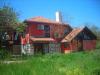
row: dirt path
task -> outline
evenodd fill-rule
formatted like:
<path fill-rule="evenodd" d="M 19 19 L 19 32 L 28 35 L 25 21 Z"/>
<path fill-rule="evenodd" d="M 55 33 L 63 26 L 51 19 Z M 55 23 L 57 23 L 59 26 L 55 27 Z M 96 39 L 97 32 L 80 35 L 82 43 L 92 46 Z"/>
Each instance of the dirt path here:
<path fill-rule="evenodd" d="M 1 61 L 1 63 L 5 64 L 16 63 L 20 63 L 25 62 L 25 60 L 21 61 L 23 60 L 19 61 Z"/>

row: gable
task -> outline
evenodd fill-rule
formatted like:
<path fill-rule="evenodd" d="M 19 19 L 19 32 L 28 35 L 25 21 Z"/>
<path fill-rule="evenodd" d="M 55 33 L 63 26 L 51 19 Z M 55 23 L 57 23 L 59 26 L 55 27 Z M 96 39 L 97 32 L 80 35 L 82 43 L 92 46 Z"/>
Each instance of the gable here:
<path fill-rule="evenodd" d="M 91 38 L 89 39 L 97 39 L 96 35 L 89 29 L 86 27 L 85 27 L 83 31 L 86 36 L 87 34 L 87 36 Z"/>
<path fill-rule="evenodd" d="M 89 32 L 84 30 L 78 34 L 75 38 L 75 39 L 80 40 L 95 40 L 97 38 L 95 36 L 90 33 L 87 33 Z"/>
<path fill-rule="evenodd" d="M 96 40 L 97 37 L 90 31 L 92 30 L 90 30 L 86 27 L 82 28 L 73 29 L 66 37 L 65 35 L 65 38 L 60 42 L 69 42 L 75 38 L 79 40 Z"/>

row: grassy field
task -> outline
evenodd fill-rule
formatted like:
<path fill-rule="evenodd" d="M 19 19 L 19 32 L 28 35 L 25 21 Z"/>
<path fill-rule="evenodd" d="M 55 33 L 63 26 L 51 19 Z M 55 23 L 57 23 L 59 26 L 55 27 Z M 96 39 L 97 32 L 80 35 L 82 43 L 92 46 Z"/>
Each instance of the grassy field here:
<path fill-rule="evenodd" d="M 27 57 L 29 58 L 24 61 L 22 62 L 17 63 L 19 62 L 16 62 L 8 64 L 0 63 L 0 75 L 100 75 L 100 43 L 97 47 L 97 49 L 89 52 L 78 52 L 67 54 L 50 54 L 39 56 L 33 57 L 35 56 Z"/>

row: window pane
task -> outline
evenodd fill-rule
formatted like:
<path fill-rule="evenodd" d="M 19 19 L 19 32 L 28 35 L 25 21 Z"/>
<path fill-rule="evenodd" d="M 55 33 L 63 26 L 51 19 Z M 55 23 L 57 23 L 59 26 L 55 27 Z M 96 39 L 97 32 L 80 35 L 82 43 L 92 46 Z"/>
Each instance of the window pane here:
<path fill-rule="evenodd" d="M 38 25 L 38 29 L 40 30 L 44 30 L 44 25 Z"/>

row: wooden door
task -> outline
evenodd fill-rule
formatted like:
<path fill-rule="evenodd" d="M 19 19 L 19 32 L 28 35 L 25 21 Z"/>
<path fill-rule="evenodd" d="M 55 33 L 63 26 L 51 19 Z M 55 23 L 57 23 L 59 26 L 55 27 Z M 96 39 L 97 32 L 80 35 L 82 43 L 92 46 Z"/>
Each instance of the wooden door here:
<path fill-rule="evenodd" d="M 83 40 L 78 40 L 78 51 L 82 51 L 83 49 Z"/>

